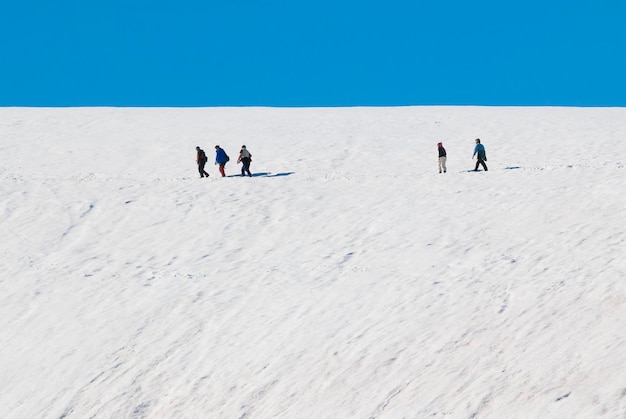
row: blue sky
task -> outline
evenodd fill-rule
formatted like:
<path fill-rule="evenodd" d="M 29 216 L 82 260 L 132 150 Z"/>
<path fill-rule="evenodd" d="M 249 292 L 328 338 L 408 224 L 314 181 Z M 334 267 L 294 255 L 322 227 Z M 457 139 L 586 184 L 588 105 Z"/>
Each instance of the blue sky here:
<path fill-rule="evenodd" d="M 5 0 L 0 11 L 0 106 L 259 106 L 528 105 L 568 106 L 626 106 L 626 0 L 470 0 L 256 0 Z"/>

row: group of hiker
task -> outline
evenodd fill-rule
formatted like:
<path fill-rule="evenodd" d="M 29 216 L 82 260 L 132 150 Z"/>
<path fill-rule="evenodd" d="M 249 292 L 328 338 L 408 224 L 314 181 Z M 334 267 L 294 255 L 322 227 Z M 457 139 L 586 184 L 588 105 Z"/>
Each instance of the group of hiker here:
<path fill-rule="evenodd" d="M 251 177 L 250 167 L 252 155 L 247 149 L 245 145 L 242 145 L 237 161 L 237 163 L 242 163 L 241 175 Z M 230 158 L 224 150 L 218 145 L 215 146 L 216 153 L 215 160 L 215 164 L 219 166 L 219 171 L 222 177 L 226 177 L 225 170 L 226 163 L 230 161 Z M 198 170 L 201 178 L 205 177 L 209 177 L 209 173 L 206 172 L 204 168 L 208 160 L 206 153 L 198 146 L 196 146 L 196 161 L 198 166 Z"/>
<path fill-rule="evenodd" d="M 475 140 L 475 144 L 474 152 L 472 156 L 472 160 L 476 155 L 477 161 L 475 167 L 473 171 L 477 171 L 481 164 L 485 171 L 489 171 L 485 163 L 487 160 L 485 148 L 481 143 L 481 140 L 477 138 Z M 447 157 L 447 152 L 443 146 L 442 142 L 437 143 L 438 151 L 438 165 L 439 173 L 446 173 L 447 171 L 446 163 Z"/>
<path fill-rule="evenodd" d="M 247 176 L 251 177 L 250 166 L 252 159 L 252 155 L 247 149 L 245 145 L 242 145 L 238 156 L 237 163 L 242 163 L 241 176 Z M 477 161 L 473 171 L 477 171 L 482 164 L 484 171 L 488 171 L 486 164 L 487 158 L 485 148 L 481 143 L 480 139 L 476 138 L 474 151 L 472 158 L 477 157 Z M 225 170 L 225 165 L 230 159 L 226 152 L 218 144 L 214 147 L 216 151 L 215 164 L 219 166 L 219 171 L 222 177 L 226 177 Z M 198 146 L 196 148 L 197 153 L 196 157 L 196 161 L 198 165 L 198 170 L 201 178 L 205 177 L 209 177 L 209 173 L 206 172 L 204 168 L 208 160 L 205 152 Z M 446 173 L 447 169 L 446 165 L 447 153 L 441 142 L 437 143 L 438 151 L 438 167 L 439 173 Z"/>

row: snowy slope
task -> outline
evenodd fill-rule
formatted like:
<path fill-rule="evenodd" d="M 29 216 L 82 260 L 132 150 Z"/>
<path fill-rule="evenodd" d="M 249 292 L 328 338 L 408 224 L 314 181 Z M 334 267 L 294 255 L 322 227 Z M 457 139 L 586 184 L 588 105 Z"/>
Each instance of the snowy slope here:
<path fill-rule="evenodd" d="M 259 108 L 163 109 L 78 108 L 74 109 L 0 108 L 0 236 L 0 416 L 4 418 L 470 418 L 626 418 L 626 170 L 626 109 L 433 107 L 400 108 L 275 109 Z M 480 137 L 487 150 L 489 172 L 469 173 L 475 137 Z M 237 177 L 236 154 L 243 143 L 253 153 L 252 178 Z M 231 155 L 226 178 L 220 178 L 211 158 L 218 143 Z M 208 151 L 210 179 L 200 179 L 194 162 L 196 144 Z M 436 173 L 436 143 L 442 140 L 448 152 L 448 174 Z"/>

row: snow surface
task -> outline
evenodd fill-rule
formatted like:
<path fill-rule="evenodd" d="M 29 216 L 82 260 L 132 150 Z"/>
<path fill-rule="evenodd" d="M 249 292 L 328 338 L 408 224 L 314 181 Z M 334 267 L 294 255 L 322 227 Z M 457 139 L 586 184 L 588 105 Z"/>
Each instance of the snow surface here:
<path fill-rule="evenodd" d="M 626 170 L 626 108 L 550 108 L 404 107 L 396 108 L 280 109 L 262 108 L 130 109 L 108 108 L 0 108 L 1 243 L 0 248 L 0 417 L 16 418 L 626 418 Z M 487 150 L 489 172 L 471 173 L 475 137 L 480 137 Z M 236 157 L 242 143 L 253 153 L 252 178 L 240 178 Z M 211 158 L 218 143 L 231 155 L 226 178 L 220 178 Z M 196 144 L 208 151 L 210 178 L 200 180 L 195 163 Z M 442 140 L 448 152 L 448 174 L 438 174 L 436 143 Z"/>

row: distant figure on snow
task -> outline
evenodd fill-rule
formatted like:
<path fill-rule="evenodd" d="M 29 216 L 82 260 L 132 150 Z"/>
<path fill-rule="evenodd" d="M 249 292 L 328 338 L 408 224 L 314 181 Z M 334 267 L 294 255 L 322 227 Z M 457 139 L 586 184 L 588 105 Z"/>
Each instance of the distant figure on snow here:
<path fill-rule="evenodd" d="M 206 164 L 208 159 L 204 151 L 198 146 L 196 148 L 197 153 L 196 158 L 199 173 L 201 178 L 207 176 L 205 177 L 209 177 L 209 174 L 204 170 L 205 164 Z"/>
<path fill-rule="evenodd" d="M 438 149 L 438 165 L 439 173 L 442 173 L 442 169 L 445 174 L 447 170 L 446 165 L 447 155 L 446 151 L 441 142 L 440 141 L 437 145 Z"/>
<path fill-rule="evenodd" d="M 242 166 L 241 173 L 243 177 L 247 174 L 250 178 L 252 176 L 250 170 L 249 171 L 252 156 L 248 150 L 247 150 L 245 145 L 242 145 L 237 162 L 238 163 L 242 162 Z"/>
<path fill-rule="evenodd" d="M 225 168 L 224 170 L 225 165 L 229 160 L 229 158 L 225 151 L 218 145 L 215 146 L 216 152 L 216 157 L 215 164 L 220 166 L 219 167 L 219 172 L 221 173 L 222 177 L 225 177 Z"/>
<path fill-rule="evenodd" d="M 476 165 L 474 171 L 478 171 L 479 165 L 482 165 L 485 171 L 489 171 L 485 163 L 487 160 L 485 149 L 483 145 L 481 143 L 480 139 L 477 138 L 475 141 L 476 144 L 472 158 L 473 160 L 474 156 L 477 156 L 477 160 Z"/>

